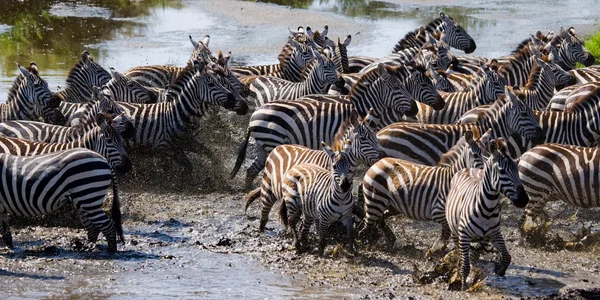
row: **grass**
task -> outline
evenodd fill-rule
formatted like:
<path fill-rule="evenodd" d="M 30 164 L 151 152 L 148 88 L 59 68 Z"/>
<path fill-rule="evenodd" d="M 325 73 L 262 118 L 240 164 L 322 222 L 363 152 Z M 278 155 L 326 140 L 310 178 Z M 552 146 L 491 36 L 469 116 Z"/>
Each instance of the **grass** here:
<path fill-rule="evenodd" d="M 600 64 L 600 26 L 598 30 L 593 34 L 584 40 L 585 46 L 596 59 L 595 64 Z"/>

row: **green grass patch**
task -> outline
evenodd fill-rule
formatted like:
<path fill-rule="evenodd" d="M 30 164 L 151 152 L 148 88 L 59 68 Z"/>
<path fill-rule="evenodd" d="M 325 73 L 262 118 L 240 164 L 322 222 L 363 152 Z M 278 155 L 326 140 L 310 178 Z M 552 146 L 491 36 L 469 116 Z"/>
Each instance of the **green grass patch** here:
<path fill-rule="evenodd" d="M 595 64 L 600 64 L 600 27 L 599 30 L 593 34 L 584 41 L 585 45 L 585 46 L 596 59 Z"/>

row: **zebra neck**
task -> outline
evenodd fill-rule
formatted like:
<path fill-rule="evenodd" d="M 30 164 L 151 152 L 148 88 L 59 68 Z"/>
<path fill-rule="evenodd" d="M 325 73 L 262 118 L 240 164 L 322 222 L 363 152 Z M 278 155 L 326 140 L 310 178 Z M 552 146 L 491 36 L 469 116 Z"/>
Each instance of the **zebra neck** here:
<path fill-rule="evenodd" d="M 481 186 L 480 199 L 482 200 L 483 208 L 489 213 L 496 211 L 500 208 L 499 203 L 500 195 L 500 191 L 492 184 L 498 180 L 496 177 L 498 176 L 497 172 L 497 168 L 494 164 L 490 163 L 486 163 L 483 172 L 481 180 Z"/>
<path fill-rule="evenodd" d="M 560 65 L 566 71 L 572 70 L 576 68 L 576 64 L 577 62 L 574 58 L 569 55 L 569 52 L 567 52 L 568 45 L 567 45 L 566 41 L 563 41 L 559 49 L 559 55 L 562 61 Z"/>
<path fill-rule="evenodd" d="M 502 68 L 502 75 L 507 81 L 507 85 L 515 86 L 513 85 L 521 86 L 525 85 L 529 77 L 529 75 L 533 66 L 533 62 L 530 58 L 534 55 L 528 50 L 523 50 L 515 55 L 511 56 Z"/>
<path fill-rule="evenodd" d="M 17 94 L 17 99 L 9 100 L 5 103 L 0 103 L 0 121 L 19 120 L 33 120 L 34 116 L 30 113 L 27 112 L 33 112 L 33 108 L 27 108 L 21 99 L 28 96 L 23 94 L 20 90 Z"/>
<path fill-rule="evenodd" d="M 53 95 L 57 96 L 61 101 L 75 103 L 79 103 L 92 101 L 91 88 L 87 89 L 81 89 L 71 84 L 67 83 L 64 89 L 57 92 L 53 93 Z"/>
<path fill-rule="evenodd" d="M 353 87 L 349 97 L 349 101 L 361 117 L 365 117 L 370 109 L 374 108 L 374 114 L 380 117 L 380 121 L 377 127 L 378 130 L 392 123 L 399 121 L 399 118 L 393 109 L 386 106 L 381 100 L 382 99 L 391 97 L 388 95 L 383 95 L 380 81 L 378 77 L 373 80 L 368 82 L 358 81 Z M 393 117 L 389 117 L 392 112 Z"/>

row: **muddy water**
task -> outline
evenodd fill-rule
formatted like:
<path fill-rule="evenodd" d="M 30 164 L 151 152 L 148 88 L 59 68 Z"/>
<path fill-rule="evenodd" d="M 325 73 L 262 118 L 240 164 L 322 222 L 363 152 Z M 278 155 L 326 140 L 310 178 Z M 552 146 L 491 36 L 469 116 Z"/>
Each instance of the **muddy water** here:
<path fill-rule="evenodd" d="M 341 298 L 409 296 L 441 298 L 461 298 L 463 294 L 446 291 L 447 285 L 443 282 L 422 286 L 412 280 L 414 268 L 425 269 L 432 265 L 422 255 L 435 238 L 437 226 L 399 219 L 392 221 L 400 241 L 393 250 L 364 250 L 364 256 L 353 258 L 327 250 L 331 258 L 320 259 L 313 255 L 294 255 L 288 240 L 281 234 L 282 228 L 275 222 L 269 234 L 256 234 L 258 207 L 252 207 L 248 217 L 241 213 L 243 195 L 237 191 L 238 182 L 216 194 L 206 195 L 203 190 L 214 190 L 214 179 L 195 191 L 202 196 L 184 196 L 169 184 L 180 180 L 161 168 L 141 170 L 138 166 L 138 172 L 169 182 L 163 186 L 145 186 L 140 179 L 122 187 L 127 243 L 115 257 L 104 254 L 102 247 L 91 252 L 79 249 L 77 239 L 86 236 L 82 230 L 67 228 L 26 227 L 15 229 L 16 250 L 1 252 L 0 292 L 18 298 L 144 297 L 265 298 Z M 274 63 L 289 28 L 310 25 L 316 29 L 328 23 L 333 36 L 353 35 L 349 55 L 384 56 L 406 32 L 426 23 L 442 10 L 464 26 L 478 43 L 475 55 L 496 56 L 508 54 L 521 40 L 537 30 L 558 30 L 559 25 L 574 26 L 579 32 L 593 30 L 599 20 L 593 10 L 580 8 L 593 5 L 596 1 L 439 1 L 300 1 L 199 1 L 139 1 L 132 5 L 109 1 L 53 1 L 4 1 L 0 16 L 0 98 L 5 99 L 8 87 L 16 73 L 15 61 L 24 64 L 34 60 L 53 90 L 64 84 L 66 75 L 84 49 L 90 51 L 101 65 L 123 71 L 133 66 L 149 64 L 184 64 L 191 50 L 188 34 L 198 39 L 210 33 L 212 49 L 232 49 L 234 64 Z M 548 251 L 522 247 L 514 223 L 519 211 L 507 210 L 506 237 L 514 260 L 505 278 L 489 275 L 482 293 L 475 296 L 514 297 L 552 294 L 565 287 L 594 287 L 600 282 L 597 251 L 581 252 Z M 562 235 L 569 237 L 585 222 L 600 223 L 594 212 L 560 224 Z M 225 143 L 218 150 L 226 156 L 226 174 L 234 155 Z M 554 212 L 566 218 L 575 212 L 560 206 Z M 146 195 L 135 194 L 145 190 L 154 191 Z"/>

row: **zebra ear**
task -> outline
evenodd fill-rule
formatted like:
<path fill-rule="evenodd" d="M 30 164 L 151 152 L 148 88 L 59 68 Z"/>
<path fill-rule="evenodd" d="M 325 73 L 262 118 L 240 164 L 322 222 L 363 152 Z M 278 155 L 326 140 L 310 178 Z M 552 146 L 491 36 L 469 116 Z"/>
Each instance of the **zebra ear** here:
<path fill-rule="evenodd" d="M 111 77 L 116 80 L 123 80 L 123 78 L 122 74 L 118 72 L 113 68 L 111 67 L 110 69 Z"/>
<path fill-rule="evenodd" d="M 350 139 L 346 139 L 343 150 L 343 153 L 348 153 L 352 147 L 351 146 L 351 141 Z M 340 158 L 342 158 L 342 156 L 337 156 Z"/>
<path fill-rule="evenodd" d="M 92 91 L 92 100 L 95 99 L 99 100 L 101 96 L 102 92 L 102 88 L 97 86 L 93 86 Z"/>
<path fill-rule="evenodd" d="M 513 104 L 517 104 L 520 100 L 518 98 L 514 93 L 514 92 L 513 88 L 507 85 L 506 87 L 505 85 L 505 94 Z"/>
<path fill-rule="evenodd" d="M 536 56 L 540 58 L 543 57 L 543 54 L 536 48 L 532 45 L 530 43 L 529 47 L 530 51 Z"/>
<path fill-rule="evenodd" d="M 464 134 L 465 141 L 469 144 L 471 144 L 474 140 L 474 136 L 473 131 L 469 131 L 471 130 L 467 131 Z"/>
<path fill-rule="evenodd" d="M 103 129 L 107 126 L 106 119 L 105 115 L 101 113 L 100 113 L 95 116 L 96 123 L 101 129 Z"/>
<path fill-rule="evenodd" d="M 17 64 L 19 70 L 23 76 L 29 80 L 32 80 L 32 76 L 30 72 L 25 68 Z"/>
<path fill-rule="evenodd" d="M 190 36 L 192 35 L 189 35 L 189 39 L 192 44 L 194 48 L 194 49 L 198 49 L 199 47 L 199 43 L 193 40 L 194 39 Z"/>
<path fill-rule="evenodd" d="M 507 149 L 506 148 L 505 142 L 504 138 L 498 138 L 497 140 L 496 138 L 497 148 L 499 153 L 505 153 Z"/>
<path fill-rule="evenodd" d="M 378 71 L 380 75 L 383 80 L 390 80 L 388 79 L 392 76 L 391 75 L 387 69 L 386 69 L 384 64 L 383 63 L 379 63 L 377 67 Z"/>
<path fill-rule="evenodd" d="M 498 144 L 496 139 L 492 139 L 489 144 L 488 147 L 489 153 L 492 155 L 496 154 L 498 150 Z"/>
<path fill-rule="evenodd" d="M 223 65 L 224 67 L 228 65 L 228 61 L 230 60 L 232 53 L 232 52 L 233 51 L 229 50 L 226 55 L 224 55 L 222 63 L 222 67 Z"/>
<path fill-rule="evenodd" d="M 575 30 L 574 27 L 569 27 L 568 32 L 570 35 L 575 36 L 576 36 Z"/>
<path fill-rule="evenodd" d="M 536 62 L 540 68 L 544 68 L 546 65 L 547 64 L 543 61 L 544 60 L 539 58 L 539 57 L 536 57 L 535 60 Z"/>
<path fill-rule="evenodd" d="M 350 118 L 350 122 L 352 125 L 352 126 L 356 127 L 360 125 L 359 122 L 359 116 L 358 112 L 354 109 L 352 109 L 352 110 L 349 117 Z"/>
<path fill-rule="evenodd" d="M 343 42 L 342 43 L 343 45 L 347 47 L 351 42 L 352 38 L 351 35 L 347 35 Z"/>
<path fill-rule="evenodd" d="M 85 65 L 89 65 L 92 60 L 90 56 L 90 55 L 87 50 L 84 50 L 81 55 L 81 60 Z"/>
<path fill-rule="evenodd" d="M 39 76 L 39 73 L 36 63 L 32 61 L 29 66 L 29 71 L 33 74 L 37 76 Z"/>
<path fill-rule="evenodd" d="M 204 39 L 203 40 L 203 44 L 207 47 L 209 46 L 210 40 L 210 35 L 205 35 Z"/>
<path fill-rule="evenodd" d="M 486 146 L 489 144 L 492 137 L 492 133 L 493 131 L 490 127 L 479 139 L 479 140 L 481 144 Z"/>
<path fill-rule="evenodd" d="M 331 149 L 329 145 L 322 141 L 322 146 L 324 151 L 325 151 L 332 161 L 335 159 L 335 152 Z"/>
<path fill-rule="evenodd" d="M 321 33 L 322 36 L 325 37 L 327 36 L 329 28 L 327 24 L 325 24 L 324 28 Z"/>

